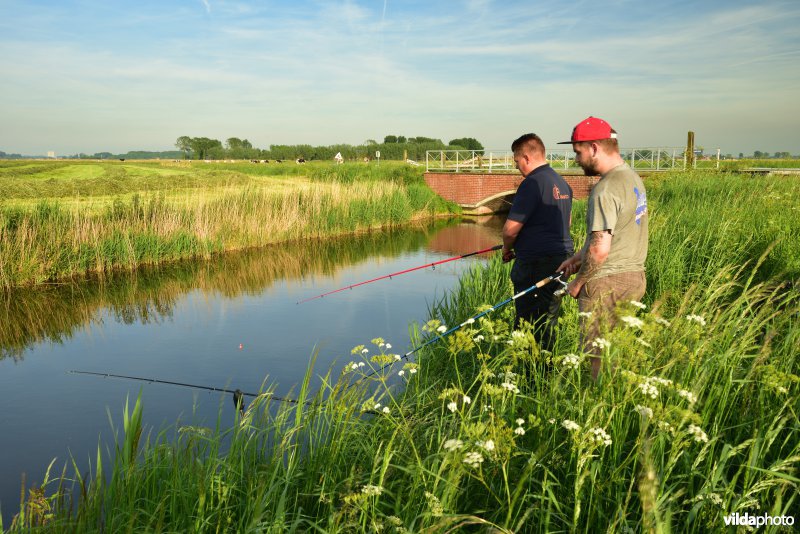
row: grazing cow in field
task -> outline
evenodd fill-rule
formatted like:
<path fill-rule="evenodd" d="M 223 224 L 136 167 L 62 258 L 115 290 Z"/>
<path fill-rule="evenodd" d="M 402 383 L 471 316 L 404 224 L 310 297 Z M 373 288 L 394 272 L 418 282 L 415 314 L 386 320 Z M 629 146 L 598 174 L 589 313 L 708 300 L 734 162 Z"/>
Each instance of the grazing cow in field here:
<path fill-rule="evenodd" d="M 297 158 L 296 161 L 297 164 L 303 164 L 305 163 L 305 159 L 301 157 L 299 158 Z"/>
<path fill-rule="evenodd" d="M 282 160 L 281 159 L 277 159 L 276 162 L 278 163 L 282 163 Z"/>

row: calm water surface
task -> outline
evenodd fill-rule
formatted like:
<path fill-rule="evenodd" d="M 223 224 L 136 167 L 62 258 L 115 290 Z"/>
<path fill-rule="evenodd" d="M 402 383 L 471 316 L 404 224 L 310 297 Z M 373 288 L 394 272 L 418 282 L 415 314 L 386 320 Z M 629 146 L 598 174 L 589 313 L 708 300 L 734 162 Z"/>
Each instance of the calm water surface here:
<path fill-rule="evenodd" d="M 71 374 L 71 369 L 129 375 L 257 392 L 264 381 L 275 386 L 275 395 L 287 395 L 302 378 L 313 352 L 318 349 L 317 374 L 324 374 L 332 365 L 335 374 L 351 359 L 350 349 L 382 336 L 401 354 L 409 349 L 408 325 L 427 320 L 428 306 L 456 284 L 459 274 L 486 255 L 450 262 L 300 304 L 302 299 L 383 275 L 500 244 L 501 219 L 490 219 L 478 222 L 450 222 L 354 238 L 276 246 L 254 252 L 228 255 L 211 262 L 192 262 L 120 276 L 109 280 L 0 295 L 0 508 L 6 528 L 18 510 L 23 472 L 29 485 L 41 483 L 49 463 L 56 458 L 53 471 L 59 473 L 71 455 L 85 472 L 99 445 L 113 448 L 112 418 L 115 427 L 121 427 L 123 406 L 142 392 L 145 428 L 156 431 L 180 423 L 214 426 L 221 412 L 223 427 L 233 423 L 233 402 L 225 395 L 188 388 Z"/>

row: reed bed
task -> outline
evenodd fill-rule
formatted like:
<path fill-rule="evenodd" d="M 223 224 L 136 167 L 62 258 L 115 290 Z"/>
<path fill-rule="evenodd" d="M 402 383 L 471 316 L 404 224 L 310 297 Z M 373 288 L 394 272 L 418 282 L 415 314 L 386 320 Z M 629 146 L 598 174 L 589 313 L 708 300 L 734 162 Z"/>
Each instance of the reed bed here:
<path fill-rule="evenodd" d="M 179 428 L 150 437 L 141 428 L 142 399 L 123 413 L 124 432 L 109 458 L 99 450 L 92 469 L 83 475 L 73 464 L 30 489 L 11 531 L 35 531 L 428 532 L 473 531 L 510 532 L 703 532 L 723 530 L 731 513 L 797 520 L 800 479 L 800 368 L 796 356 L 800 340 L 800 294 L 790 282 L 798 274 L 788 256 L 799 251 L 795 240 L 784 246 L 772 225 L 748 226 L 779 199 L 761 194 L 766 186 L 779 196 L 796 190 L 793 181 L 728 182 L 712 175 L 674 175 L 649 187 L 652 233 L 646 302 L 629 302 L 620 309 L 621 326 L 603 337 L 604 364 L 598 383 L 589 378 L 586 359 L 577 349 L 577 308 L 568 301 L 554 355 L 541 354 L 528 329 L 513 331 L 513 309 L 505 306 L 419 352 L 417 362 L 404 361 L 388 341 L 375 338 L 353 348 L 350 363 L 340 376 L 324 375 L 324 388 L 315 395 L 307 391 L 314 360 L 298 390 L 299 406 L 271 402 L 268 386 L 232 428 Z M 496 259 L 465 274 L 458 289 L 431 308 L 431 321 L 411 333 L 416 345 L 509 296 L 508 266 Z M 795 216 L 777 221 L 791 237 L 800 224 Z M 749 247 L 746 261 L 736 243 Z"/>
<path fill-rule="evenodd" d="M 100 183 L 85 174 L 90 165 L 55 166 L 33 165 L 3 168 L 7 195 L 0 211 L 0 287 L 31 285 L 87 273 L 100 273 L 192 257 L 208 258 L 214 254 L 294 240 L 361 232 L 373 228 L 402 224 L 415 219 L 451 212 L 456 208 L 444 202 L 422 183 L 393 178 L 391 166 L 355 182 L 351 175 L 360 169 L 345 172 L 344 182 L 335 177 L 322 180 L 299 179 L 289 182 L 284 178 L 271 180 L 226 170 L 204 171 L 196 175 L 164 175 L 165 170 L 134 167 L 136 173 L 114 165 L 104 170 L 106 183 Z M 37 201 L 30 200 L 28 190 L 19 184 L 38 183 Z M 82 187 L 91 194 L 74 193 Z M 71 190 L 76 197 L 62 196 Z"/>

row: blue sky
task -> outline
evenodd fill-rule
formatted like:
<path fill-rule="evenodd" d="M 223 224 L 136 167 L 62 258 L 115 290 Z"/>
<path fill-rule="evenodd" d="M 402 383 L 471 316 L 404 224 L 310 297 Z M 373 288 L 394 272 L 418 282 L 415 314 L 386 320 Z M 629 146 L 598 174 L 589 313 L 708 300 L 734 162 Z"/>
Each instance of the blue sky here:
<path fill-rule="evenodd" d="M 271 144 L 357 144 L 391 134 L 442 138 L 476 137 L 488 148 L 506 149 L 517 135 L 532 131 L 541 135 L 549 147 L 568 138 L 574 124 L 589 114 L 605 118 L 618 130 L 623 147 L 683 146 L 688 129 L 696 132 L 697 144 L 735 154 L 757 150 L 800 152 L 800 0 L 651 2 L 616 0 L 601 2 L 454 0 L 247 1 L 199 0 L 85 1 L 0 0 L 0 151 L 29 154 L 172 149 L 178 136 L 241 137 L 264 149 Z"/>

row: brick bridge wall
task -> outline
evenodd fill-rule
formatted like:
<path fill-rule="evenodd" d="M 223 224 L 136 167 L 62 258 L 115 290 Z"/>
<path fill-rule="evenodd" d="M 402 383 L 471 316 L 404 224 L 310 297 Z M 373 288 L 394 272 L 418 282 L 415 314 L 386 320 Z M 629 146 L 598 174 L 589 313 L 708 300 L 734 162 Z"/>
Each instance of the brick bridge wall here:
<path fill-rule="evenodd" d="M 503 201 L 513 195 L 523 178 L 520 174 L 481 174 L 459 173 L 444 173 L 426 172 L 425 177 L 426 184 L 444 199 L 458 204 L 465 208 L 472 209 L 483 213 L 488 212 L 501 211 L 504 206 L 507 211 L 509 205 L 507 200 Z M 578 199 L 587 198 L 590 190 L 600 177 L 581 175 L 563 175 L 573 190 L 573 198 Z M 486 200 L 495 198 L 492 202 Z"/>

